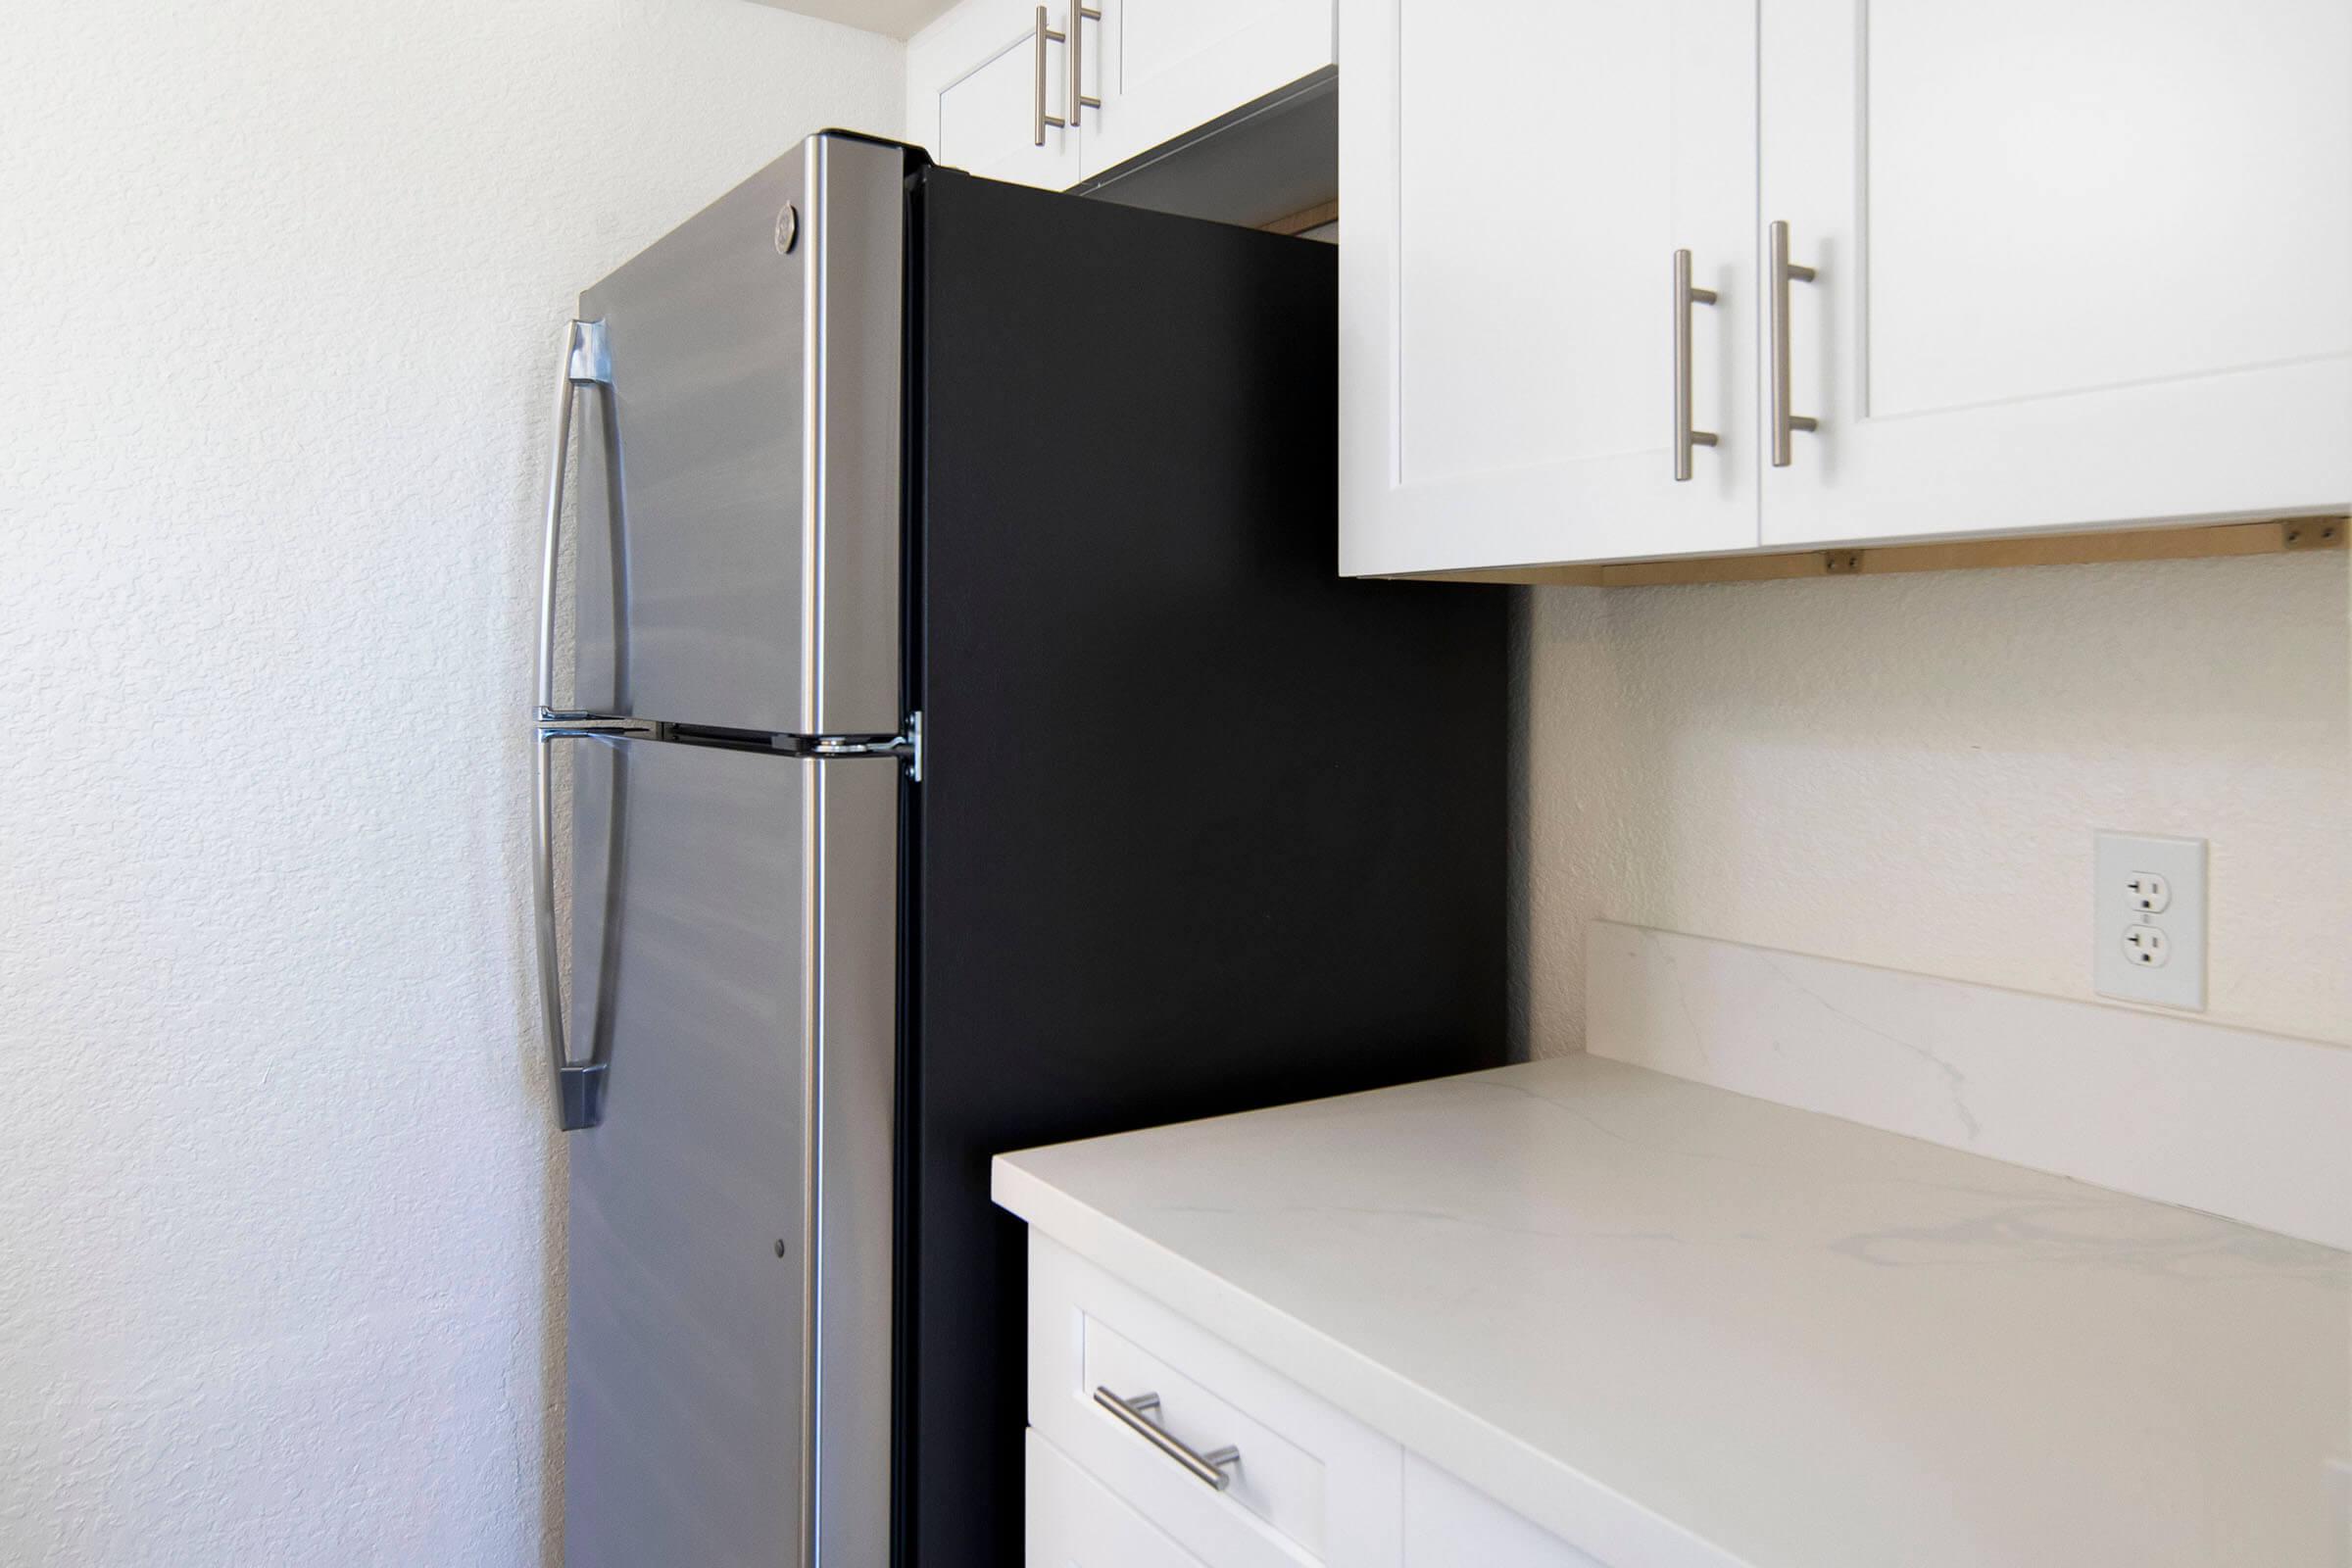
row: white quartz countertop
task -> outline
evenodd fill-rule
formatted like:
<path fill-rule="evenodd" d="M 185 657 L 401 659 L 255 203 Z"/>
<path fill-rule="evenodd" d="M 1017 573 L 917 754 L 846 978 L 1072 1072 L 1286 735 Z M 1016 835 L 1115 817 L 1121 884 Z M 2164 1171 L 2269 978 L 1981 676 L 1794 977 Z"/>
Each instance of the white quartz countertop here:
<path fill-rule="evenodd" d="M 994 1162 L 995 1199 L 1044 1232 L 1413 1450 L 1617 1567 L 1738 1563 L 1761 1567 L 2234 1564 L 2330 1568 L 2347 1530 L 2343 1463 L 2352 1414 L 2352 1254 L 1600 1058 L 1578 1056 L 1005 1155 Z"/>

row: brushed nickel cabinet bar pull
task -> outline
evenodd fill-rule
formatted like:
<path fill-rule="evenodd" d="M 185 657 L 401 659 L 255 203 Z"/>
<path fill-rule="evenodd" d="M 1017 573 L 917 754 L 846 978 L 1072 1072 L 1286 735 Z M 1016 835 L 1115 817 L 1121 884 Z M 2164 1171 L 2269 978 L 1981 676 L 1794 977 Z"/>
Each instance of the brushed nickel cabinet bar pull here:
<path fill-rule="evenodd" d="M 1697 446 L 1716 447 L 1719 439 L 1717 433 L 1693 429 L 1693 362 L 1691 307 L 1698 304 L 1713 306 L 1719 302 L 1716 291 L 1692 286 L 1692 254 L 1688 248 L 1673 251 L 1672 273 L 1673 399 L 1674 480 L 1687 481 L 1693 477 L 1693 449 Z"/>
<path fill-rule="evenodd" d="M 1198 1480 L 1217 1491 L 1227 1491 L 1232 1481 L 1226 1470 L 1240 1463 L 1239 1447 L 1230 1445 L 1204 1452 L 1197 1451 L 1148 1418 L 1148 1412 L 1159 1409 L 1160 1401 L 1155 1392 L 1123 1397 L 1102 1386 L 1095 1387 L 1093 1400 L 1143 1437 Z"/>
<path fill-rule="evenodd" d="M 1040 4 L 1035 8 L 1034 26 L 1033 103 L 1033 141 L 1035 146 L 1044 147 L 1047 127 L 1063 128 L 1066 121 L 1061 117 L 1049 115 L 1045 106 L 1049 74 L 1048 47 L 1051 42 L 1067 42 L 1065 33 L 1049 27 L 1046 5 Z"/>
<path fill-rule="evenodd" d="M 1080 125 L 1083 109 L 1102 107 L 1100 98 L 1086 96 L 1083 91 L 1083 24 L 1088 21 L 1099 23 L 1103 19 L 1102 11 L 1086 5 L 1080 0 L 1073 0 L 1066 29 L 1067 86 L 1065 103 L 1067 125 L 1074 129 Z"/>
<path fill-rule="evenodd" d="M 1788 223 L 1777 220 L 1769 225 L 1770 350 L 1771 466 L 1783 468 L 1791 466 L 1791 431 L 1817 431 L 1819 422 L 1814 417 L 1790 413 L 1791 361 L 1788 285 L 1790 281 L 1815 282 L 1818 276 L 1816 269 L 1788 262 Z"/>

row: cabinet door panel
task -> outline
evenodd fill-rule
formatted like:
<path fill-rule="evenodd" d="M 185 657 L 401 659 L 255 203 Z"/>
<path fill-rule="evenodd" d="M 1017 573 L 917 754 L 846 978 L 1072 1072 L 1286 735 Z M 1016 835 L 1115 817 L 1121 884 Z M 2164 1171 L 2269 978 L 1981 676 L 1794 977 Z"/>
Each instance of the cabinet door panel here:
<path fill-rule="evenodd" d="M 1034 7 L 994 3 L 944 19 L 938 29 L 910 44 L 907 104 L 910 137 L 929 148 L 940 163 L 989 177 L 1054 189 L 1065 188 L 1078 177 L 1077 137 L 1066 129 L 1047 126 L 1043 148 L 1035 143 L 1036 91 Z M 1062 118 L 1066 84 L 1064 44 L 1048 42 L 1045 103 L 1048 114 Z M 1059 0 L 1049 8 L 1051 26 L 1061 29 Z"/>
<path fill-rule="evenodd" d="M 1764 542 L 1786 544 L 2340 509 L 2352 493 L 2352 98 L 2342 93 L 2342 64 L 2352 57 L 2352 7 L 2339 0 L 2075 0 L 2057 7 L 2036 0 L 1763 0 L 1762 220 L 1790 222 L 1792 259 L 1819 268 L 1818 281 L 1791 285 L 1793 408 L 1822 426 L 1794 436 L 1791 466 L 1764 472 Z"/>
<path fill-rule="evenodd" d="M 1332 65 L 1334 29 L 1332 0 L 1102 0 L 1102 74 L 1095 74 L 1096 54 L 1088 50 L 1088 83 L 1102 81 L 1102 110 L 1086 112 L 1091 122 L 1083 155 L 1089 178 Z"/>
<path fill-rule="evenodd" d="M 1342 15 L 1348 76 L 1342 99 L 1343 570 L 1383 572 L 1731 550 L 1754 545 L 1754 12 L 1731 0 L 1668 0 L 1639 7 L 1602 0 L 1495 0 L 1474 16 L 1436 0 L 1346 0 Z M 1696 452 L 1691 481 L 1674 480 L 1672 256 L 1691 249 L 1695 283 L 1720 297 L 1691 311 L 1694 422 L 1722 443 Z"/>

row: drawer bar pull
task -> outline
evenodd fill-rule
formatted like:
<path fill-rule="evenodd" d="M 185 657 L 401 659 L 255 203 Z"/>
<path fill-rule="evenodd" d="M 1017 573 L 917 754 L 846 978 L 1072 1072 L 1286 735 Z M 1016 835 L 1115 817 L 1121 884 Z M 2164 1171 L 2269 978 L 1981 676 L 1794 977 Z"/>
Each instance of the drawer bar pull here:
<path fill-rule="evenodd" d="M 1203 1453 L 1176 1439 L 1148 1416 L 1161 1406 L 1156 1393 L 1145 1393 L 1126 1398 L 1101 1385 L 1094 1390 L 1094 1400 L 1205 1485 L 1221 1492 L 1227 1490 L 1231 1481 L 1226 1469 L 1238 1466 L 1241 1457 L 1237 1446 L 1227 1446 Z"/>

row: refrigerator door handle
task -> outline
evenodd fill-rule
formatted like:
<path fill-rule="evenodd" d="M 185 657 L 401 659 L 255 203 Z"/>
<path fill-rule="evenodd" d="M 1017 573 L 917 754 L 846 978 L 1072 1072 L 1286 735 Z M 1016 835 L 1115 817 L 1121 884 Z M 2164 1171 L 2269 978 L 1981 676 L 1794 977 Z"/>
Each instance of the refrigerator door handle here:
<path fill-rule="evenodd" d="M 543 727 L 537 735 L 533 858 L 535 879 L 538 973 L 543 1021 L 554 1069 L 559 1126 L 565 1132 L 596 1127 L 603 1118 L 607 1063 L 600 1058 L 577 1063 L 568 1058 L 564 1021 L 558 946 L 553 831 L 554 796 L 552 745 L 558 740 L 583 737 L 585 731 Z"/>
<path fill-rule="evenodd" d="M 651 728 L 605 715 L 560 713 L 554 709 L 557 605 L 563 505 L 574 402 L 581 385 L 612 386 L 612 372 L 605 322 L 572 320 L 566 331 L 552 432 L 537 659 L 536 790 L 533 850 L 539 987 L 544 1027 L 555 1072 L 559 1125 L 566 1131 L 595 1127 L 602 1119 L 607 1065 L 603 1060 L 570 1061 L 565 1045 L 558 943 L 553 835 L 554 798 L 553 743 L 560 739 L 604 736 L 626 738 Z"/>
<path fill-rule="evenodd" d="M 612 386 L 612 373 L 606 322 L 573 320 L 568 323 L 553 419 L 548 498 L 545 514 L 542 583 L 536 673 L 537 707 L 543 716 L 554 709 L 558 581 L 564 495 L 567 470 L 572 416 L 578 388 L 583 385 Z"/>

